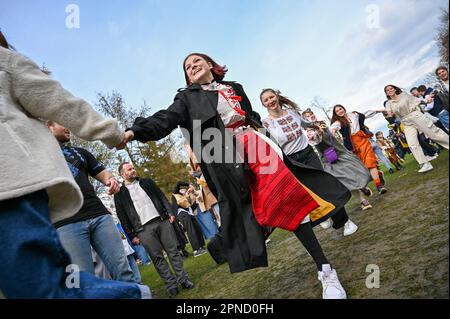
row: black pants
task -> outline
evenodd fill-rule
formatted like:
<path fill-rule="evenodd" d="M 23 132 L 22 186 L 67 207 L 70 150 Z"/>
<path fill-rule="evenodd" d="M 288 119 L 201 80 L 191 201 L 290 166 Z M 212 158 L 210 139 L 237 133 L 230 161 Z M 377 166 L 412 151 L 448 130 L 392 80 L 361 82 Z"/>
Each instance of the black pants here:
<path fill-rule="evenodd" d="M 180 211 L 177 218 L 182 224 L 184 229 L 187 233 L 188 238 L 194 251 L 200 248 L 205 246 L 205 243 L 201 229 L 196 219 L 184 211 Z"/>
<path fill-rule="evenodd" d="M 422 148 L 425 155 L 428 156 L 433 156 L 436 154 L 437 150 L 431 145 L 430 144 L 428 138 L 422 133 L 418 133 L 418 137 L 419 143 Z"/>
<path fill-rule="evenodd" d="M 185 247 L 188 242 L 188 240 L 183 230 L 181 225 L 176 221 L 171 224 L 174 229 L 174 232 L 176 236 L 177 242 L 177 248 L 180 252 L 181 251 L 185 250 Z"/>
<path fill-rule="evenodd" d="M 309 144 L 305 149 L 293 154 L 287 156 L 294 161 L 307 165 L 318 170 L 324 171 L 323 166 L 319 158 L 312 147 Z M 333 220 L 333 228 L 338 229 L 344 226 L 349 219 L 347 214 L 345 208 L 343 207 L 330 218 Z"/>
<path fill-rule="evenodd" d="M 442 130 L 448 135 L 449 135 L 449 132 L 442 123 L 441 121 L 437 121 L 435 124 L 434 122 L 435 126 L 436 126 Z"/>
<path fill-rule="evenodd" d="M 306 223 L 300 225 L 294 233 L 306 249 L 313 259 L 319 271 L 323 270 L 322 269 L 322 265 L 329 263 L 323 252 L 322 248 L 315 235 L 312 228 L 311 223 Z"/>

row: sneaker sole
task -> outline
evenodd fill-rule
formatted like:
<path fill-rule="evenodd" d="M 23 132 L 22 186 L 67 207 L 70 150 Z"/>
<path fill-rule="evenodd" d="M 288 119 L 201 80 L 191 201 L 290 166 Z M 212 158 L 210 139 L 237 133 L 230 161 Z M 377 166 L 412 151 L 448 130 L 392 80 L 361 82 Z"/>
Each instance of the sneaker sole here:
<path fill-rule="evenodd" d="M 208 252 L 204 252 L 197 255 L 194 255 L 194 259 L 196 257 L 198 257 L 202 255 L 207 253 Z"/>
<path fill-rule="evenodd" d="M 330 298 L 332 297 L 326 298 L 327 297 L 323 295 L 322 298 L 322 299 L 327 300 L 334 300 L 347 299 L 347 295 L 346 294 L 342 296 L 339 297 L 341 298 Z"/>

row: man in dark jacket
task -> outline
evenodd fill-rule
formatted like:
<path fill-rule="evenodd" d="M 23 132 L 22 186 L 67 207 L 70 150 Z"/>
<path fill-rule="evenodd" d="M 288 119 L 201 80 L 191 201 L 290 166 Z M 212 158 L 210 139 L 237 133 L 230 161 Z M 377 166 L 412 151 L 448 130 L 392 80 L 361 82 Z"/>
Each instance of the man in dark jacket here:
<path fill-rule="evenodd" d="M 119 167 L 119 173 L 124 181 L 119 192 L 114 197 L 117 214 L 124 230 L 127 234 L 134 244 L 142 244 L 149 253 L 151 259 L 161 278 L 165 281 L 166 287 L 170 297 L 174 297 L 178 292 L 177 279 L 183 288 L 193 288 L 194 284 L 190 281 L 186 272 L 183 267 L 183 260 L 177 248 L 177 243 L 174 230 L 171 224 L 175 219 L 170 205 L 165 196 L 155 183 L 150 179 L 139 179 L 132 164 L 128 163 L 122 163 Z M 164 257 L 163 250 L 167 253 L 176 277 L 172 273 L 166 260 Z"/>

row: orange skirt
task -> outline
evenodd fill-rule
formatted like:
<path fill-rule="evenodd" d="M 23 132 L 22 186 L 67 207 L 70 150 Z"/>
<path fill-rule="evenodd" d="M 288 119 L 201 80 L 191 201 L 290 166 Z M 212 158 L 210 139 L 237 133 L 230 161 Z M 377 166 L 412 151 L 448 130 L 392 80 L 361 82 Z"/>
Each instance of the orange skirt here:
<path fill-rule="evenodd" d="M 352 143 L 354 148 L 354 152 L 368 169 L 377 168 L 377 161 L 375 153 L 369 140 L 371 136 L 367 134 L 360 130 L 356 133 L 351 136 Z"/>

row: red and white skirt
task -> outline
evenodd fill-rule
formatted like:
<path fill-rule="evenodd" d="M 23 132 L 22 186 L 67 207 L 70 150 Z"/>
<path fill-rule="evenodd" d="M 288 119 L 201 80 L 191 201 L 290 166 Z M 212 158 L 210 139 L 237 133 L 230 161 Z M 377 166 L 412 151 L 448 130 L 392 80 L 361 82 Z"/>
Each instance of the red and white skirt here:
<path fill-rule="evenodd" d="M 238 151 L 249 166 L 251 172 L 247 177 L 250 186 L 252 198 L 252 206 L 256 219 L 261 226 L 268 226 L 280 228 L 290 231 L 295 231 L 309 213 L 319 207 L 319 204 L 292 173 L 283 162 L 278 146 L 265 136 L 258 132 L 251 129 L 242 129 L 235 133 Z"/>

